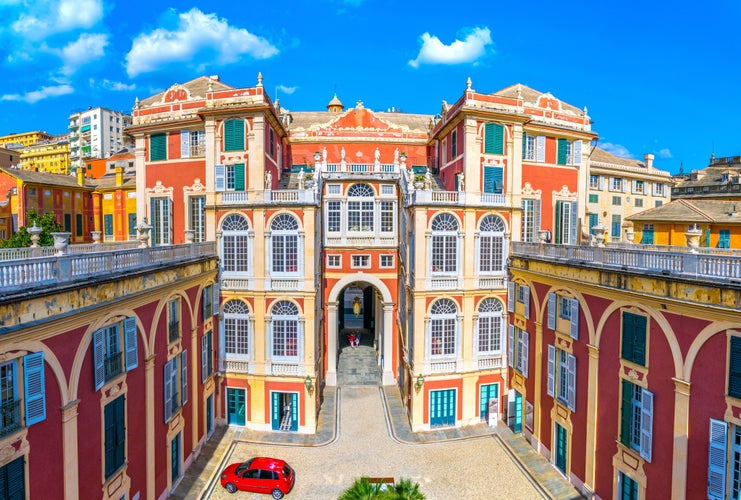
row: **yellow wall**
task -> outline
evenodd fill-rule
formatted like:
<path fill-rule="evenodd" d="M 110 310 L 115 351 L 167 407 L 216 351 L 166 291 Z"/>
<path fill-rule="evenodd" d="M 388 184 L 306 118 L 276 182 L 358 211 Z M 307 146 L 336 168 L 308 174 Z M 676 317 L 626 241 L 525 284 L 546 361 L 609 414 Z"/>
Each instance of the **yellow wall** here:
<path fill-rule="evenodd" d="M 737 249 L 741 248 L 741 221 L 738 225 L 726 224 L 697 224 L 702 232 L 699 245 L 701 247 L 718 248 L 719 236 L 721 230 L 726 230 L 730 231 L 730 248 Z M 685 223 L 676 224 L 668 223 L 660 223 L 656 222 L 654 224 L 654 240 L 653 244 L 658 245 L 686 246 L 687 242 L 685 234 L 688 228 L 689 224 Z M 643 228 L 647 222 L 642 221 L 634 223 L 634 228 L 635 234 L 634 243 L 641 243 Z M 710 229 L 710 243 L 707 242 L 707 233 Z"/>
<path fill-rule="evenodd" d="M 27 170 L 52 173 L 69 174 L 70 161 L 69 156 L 69 145 L 65 143 L 47 144 L 34 146 L 26 148 L 22 151 L 20 157 L 20 162 L 23 169 Z"/>

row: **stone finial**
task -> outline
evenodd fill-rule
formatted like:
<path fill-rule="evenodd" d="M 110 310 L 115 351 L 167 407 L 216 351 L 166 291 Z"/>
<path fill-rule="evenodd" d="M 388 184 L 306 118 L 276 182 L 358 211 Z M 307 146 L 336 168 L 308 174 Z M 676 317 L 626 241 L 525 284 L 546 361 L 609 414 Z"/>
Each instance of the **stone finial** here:
<path fill-rule="evenodd" d="M 209 77 L 208 80 L 208 85 L 207 90 L 208 92 L 212 92 L 213 90 L 213 81 L 211 77 Z"/>
<path fill-rule="evenodd" d="M 136 97 L 135 100 L 135 109 L 139 109 L 140 107 L 140 101 L 138 97 Z"/>
<path fill-rule="evenodd" d="M 521 84 L 518 83 L 517 86 L 517 98 L 518 100 L 522 100 L 522 97 Z"/>
<path fill-rule="evenodd" d="M 467 90 L 469 90 L 470 92 L 472 85 L 472 81 L 470 77 L 470 75 L 467 79 L 466 84 Z"/>
<path fill-rule="evenodd" d="M 257 84 L 258 87 L 262 87 L 263 86 L 262 81 L 263 81 L 263 77 L 261 72 L 258 72 L 257 79 L 258 83 Z"/>
<path fill-rule="evenodd" d="M 356 103 L 356 109 L 363 109 L 364 107 L 363 102 L 362 100 L 358 100 Z"/>

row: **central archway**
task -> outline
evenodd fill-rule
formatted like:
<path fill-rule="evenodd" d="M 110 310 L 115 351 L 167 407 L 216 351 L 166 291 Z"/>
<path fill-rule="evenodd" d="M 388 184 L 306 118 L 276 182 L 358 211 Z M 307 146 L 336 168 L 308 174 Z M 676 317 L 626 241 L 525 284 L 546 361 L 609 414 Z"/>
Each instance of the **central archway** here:
<path fill-rule="evenodd" d="M 373 286 L 380 294 L 382 299 L 381 324 L 376 327 L 376 336 L 378 340 L 379 360 L 382 376 L 382 385 L 391 385 L 395 384 L 393 350 L 394 329 L 393 312 L 395 306 L 390 292 L 385 283 L 373 275 L 360 272 L 344 276 L 333 285 L 329 292 L 325 306 L 327 337 L 326 351 L 327 361 L 325 380 L 327 386 L 337 386 L 338 325 L 339 321 L 338 312 L 341 308 L 338 302 L 344 289 L 352 284 L 360 284 Z"/>

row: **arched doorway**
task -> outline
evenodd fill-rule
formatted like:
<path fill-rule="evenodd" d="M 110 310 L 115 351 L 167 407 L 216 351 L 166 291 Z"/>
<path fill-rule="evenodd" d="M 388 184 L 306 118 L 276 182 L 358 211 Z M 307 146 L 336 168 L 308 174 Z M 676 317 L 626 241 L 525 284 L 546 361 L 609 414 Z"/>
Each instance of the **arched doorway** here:
<path fill-rule="evenodd" d="M 359 273 L 341 278 L 329 291 L 325 312 L 327 333 L 326 344 L 326 372 L 325 376 L 326 386 L 337 386 L 337 376 L 338 354 L 343 344 L 347 346 L 347 339 L 342 336 L 342 331 L 355 328 L 365 333 L 372 334 L 372 342 L 376 350 L 383 385 L 393 385 L 395 381 L 394 368 L 395 364 L 393 342 L 395 337 L 393 316 L 394 306 L 389 289 L 383 282 L 374 276 L 363 273 Z M 366 343 L 371 339 L 366 338 Z"/>

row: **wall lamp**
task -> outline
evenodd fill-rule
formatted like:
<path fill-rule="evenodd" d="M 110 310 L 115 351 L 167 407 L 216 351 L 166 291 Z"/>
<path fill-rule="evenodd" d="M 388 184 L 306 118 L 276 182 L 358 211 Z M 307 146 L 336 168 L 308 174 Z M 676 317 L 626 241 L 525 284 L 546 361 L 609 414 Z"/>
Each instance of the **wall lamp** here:
<path fill-rule="evenodd" d="M 424 377 L 422 373 L 421 373 L 416 377 L 415 389 L 417 393 L 421 390 L 424 384 Z"/>
<path fill-rule="evenodd" d="M 310 395 L 313 394 L 314 388 L 313 382 L 310 376 L 308 375 L 307 375 L 304 380 L 304 384 L 306 388 L 307 391 Z"/>

